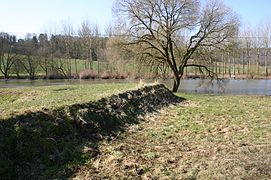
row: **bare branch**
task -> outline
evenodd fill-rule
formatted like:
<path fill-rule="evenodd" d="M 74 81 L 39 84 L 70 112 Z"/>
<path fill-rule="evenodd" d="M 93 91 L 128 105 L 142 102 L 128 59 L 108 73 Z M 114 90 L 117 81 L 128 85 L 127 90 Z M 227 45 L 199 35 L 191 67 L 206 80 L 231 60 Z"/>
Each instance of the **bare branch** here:
<path fill-rule="evenodd" d="M 170 67 L 175 77 L 176 86 L 178 86 L 180 79 L 184 73 L 184 68 L 192 65 L 187 65 L 189 61 L 195 53 L 201 49 L 207 48 L 219 48 L 230 43 L 230 41 L 237 33 L 239 24 L 238 17 L 233 13 L 231 9 L 227 7 L 217 0 L 210 0 L 204 7 L 200 8 L 200 4 L 198 0 L 118 0 L 115 8 L 114 9 L 123 25 L 127 28 L 127 33 L 129 36 L 127 39 L 129 45 L 138 46 L 141 52 L 141 54 L 152 58 L 156 60 L 158 64 L 162 61 Z M 188 31 L 190 35 L 194 32 L 192 36 L 187 39 L 181 36 L 183 33 Z M 199 69 L 205 69 L 203 65 L 199 65 Z M 176 87 L 172 89 L 175 91 Z"/>

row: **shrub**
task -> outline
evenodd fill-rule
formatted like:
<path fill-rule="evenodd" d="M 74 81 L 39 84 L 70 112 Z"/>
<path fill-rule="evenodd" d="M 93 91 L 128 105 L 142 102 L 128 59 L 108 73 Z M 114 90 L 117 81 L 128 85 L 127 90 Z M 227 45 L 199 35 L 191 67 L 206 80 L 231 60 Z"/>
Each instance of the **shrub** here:
<path fill-rule="evenodd" d="M 46 79 L 63 79 L 64 77 L 64 75 L 57 71 L 52 71 L 48 73 L 46 77 Z"/>
<path fill-rule="evenodd" d="M 79 74 L 79 78 L 82 79 L 94 79 L 98 77 L 97 73 L 92 70 L 85 69 L 85 70 L 80 71 Z"/>
<path fill-rule="evenodd" d="M 100 75 L 101 80 L 102 79 L 112 79 L 113 78 L 113 74 L 109 72 L 105 71 Z"/>
<path fill-rule="evenodd" d="M 123 73 L 119 73 L 119 72 L 115 74 L 115 79 L 126 79 L 128 77 L 127 74 Z"/>

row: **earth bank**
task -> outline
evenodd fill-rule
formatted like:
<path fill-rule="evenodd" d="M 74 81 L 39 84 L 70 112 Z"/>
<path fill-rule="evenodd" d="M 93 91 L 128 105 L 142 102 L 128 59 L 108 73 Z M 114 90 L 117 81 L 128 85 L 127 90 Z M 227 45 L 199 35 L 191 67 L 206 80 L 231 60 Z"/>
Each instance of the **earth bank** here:
<path fill-rule="evenodd" d="M 154 112 L 168 105 L 180 102 L 185 99 L 173 95 L 164 85 L 160 85 L 147 86 L 136 90 L 130 91 L 98 100 L 86 103 L 69 105 L 54 109 L 46 109 L 34 112 L 28 112 L 22 115 L 15 116 L 0 122 L 0 176 L 4 178 L 63 178 L 68 177 L 77 169 L 79 165 L 84 163 L 88 160 L 95 157 L 99 154 L 99 141 L 106 139 L 112 139 L 125 130 L 129 124 L 139 124 L 142 117 L 149 113 Z"/>

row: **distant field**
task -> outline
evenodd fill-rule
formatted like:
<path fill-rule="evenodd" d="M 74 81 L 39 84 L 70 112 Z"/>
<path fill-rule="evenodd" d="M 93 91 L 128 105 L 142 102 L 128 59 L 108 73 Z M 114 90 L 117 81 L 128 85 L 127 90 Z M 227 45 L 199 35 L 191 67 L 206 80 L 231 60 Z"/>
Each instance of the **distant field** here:
<path fill-rule="evenodd" d="M 137 76 L 142 76 L 147 75 L 147 77 L 151 75 L 150 69 L 144 66 L 140 68 L 140 70 L 136 68 L 136 64 L 132 62 L 123 64 L 122 67 L 117 67 L 117 64 L 113 64 L 109 62 L 105 61 L 93 61 L 91 67 L 90 66 L 88 60 L 78 59 L 74 59 L 66 60 L 68 59 L 55 58 L 54 61 L 55 65 L 61 62 L 63 63 L 63 70 L 68 71 L 67 61 L 71 63 L 71 74 L 75 74 L 85 69 L 93 69 L 96 73 L 100 72 L 100 76 L 104 72 L 114 72 L 118 69 L 122 71 L 121 73 L 131 73 Z M 271 68 L 269 65 L 267 68 L 267 73 L 264 66 L 259 66 L 258 68 L 255 64 L 251 64 L 249 67 L 246 63 L 244 66 L 241 64 L 228 64 L 230 63 L 225 64 L 221 62 L 217 62 L 217 63 L 212 65 L 212 67 L 209 67 L 212 71 L 216 73 L 222 78 L 236 77 L 237 78 L 265 78 L 266 74 L 269 78 L 271 74 Z M 199 69 L 194 67 L 190 67 L 185 70 L 185 75 L 200 75 Z M 40 76 L 41 77 L 45 76 L 44 70 L 38 65 L 36 72 L 36 76 Z M 27 77 L 28 75 L 24 69 L 22 68 L 19 76 Z M 14 69 L 12 69 L 10 75 L 16 77 Z M 0 71 L 0 77 L 3 76 Z M 170 72 L 168 69 L 168 73 L 170 76 Z"/>
<path fill-rule="evenodd" d="M 65 105 L 69 105 L 77 103 L 81 103 L 96 100 L 100 98 L 121 92 L 130 89 L 135 88 L 137 84 L 97 84 L 89 85 L 76 85 L 54 86 L 43 87 L 27 88 L 0 88 L 0 119 L 12 115 L 25 113 L 23 112 L 28 111 L 34 111 L 44 109 L 59 107 Z"/>
<path fill-rule="evenodd" d="M 90 67 L 89 63 L 85 60 L 79 59 L 72 59 L 70 60 L 71 66 L 71 70 L 72 74 L 77 73 L 85 69 L 89 69 L 90 68 L 97 72 L 98 74 L 98 66 L 99 68 L 99 72 L 101 73 L 105 71 L 114 71 L 113 66 L 106 62 L 103 62 L 93 61 L 91 67 Z M 67 63 L 67 59 L 58 59 L 56 58 L 54 59 L 55 65 L 59 62 L 60 62 L 64 63 L 63 68 L 66 72 L 68 69 Z M 36 75 L 39 76 L 45 76 L 45 72 L 44 71 L 41 67 L 42 66 L 38 65 L 36 71 Z M 19 74 L 21 76 L 28 76 L 27 72 L 22 68 Z M 13 67 L 10 71 L 10 76 L 16 76 L 16 74 L 14 70 L 14 68 Z M 4 76 L 3 75 L 0 71 L 0 76 Z"/>

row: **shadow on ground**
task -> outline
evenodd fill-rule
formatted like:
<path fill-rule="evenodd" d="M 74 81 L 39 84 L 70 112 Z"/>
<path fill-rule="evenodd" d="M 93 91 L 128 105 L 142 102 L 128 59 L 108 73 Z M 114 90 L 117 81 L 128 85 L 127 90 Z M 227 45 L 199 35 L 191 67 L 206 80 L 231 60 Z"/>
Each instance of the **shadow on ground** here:
<path fill-rule="evenodd" d="M 178 103 L 185 100 L 174 95 L 163 85 L 155 85 L 153 86 L 147 86 L 137 90 L 129 91 L 93 102 L 82 104 L 76 104 L 59 108 L 52 110 L 45 109 L 37 112 L 28 112 L 23 115 L 17 116 L 0 122 L 0 177 L 8 179 L 13 178 L 27 179 L 46 178 L 65 178 L 70 177 L 79 165 L 84 164 L 87 160 L 96 156 L 100 153 L 98 144 L 100 140 L 114 137 L 119 133 L 124 131 L 129 124 L 136 124 L 140 122 L 140 118 L 146 114 L 151 113 L 171 104 Z"/>

